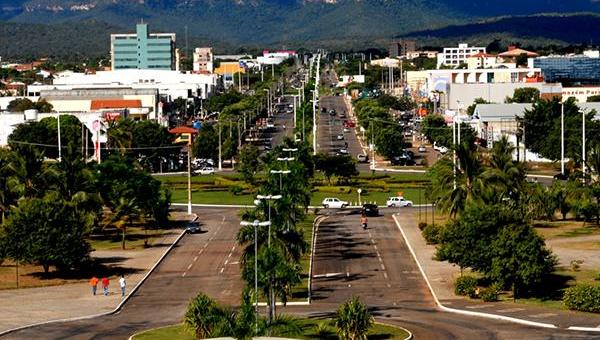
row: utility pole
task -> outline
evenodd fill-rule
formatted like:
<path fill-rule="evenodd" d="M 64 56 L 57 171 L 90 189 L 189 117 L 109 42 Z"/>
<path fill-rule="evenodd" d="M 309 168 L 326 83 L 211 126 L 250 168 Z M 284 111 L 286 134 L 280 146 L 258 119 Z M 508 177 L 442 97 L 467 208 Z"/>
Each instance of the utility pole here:
<path fill-rule="evenodd" d="M 584 184 L 586 181 L 585 177 L 586 173 L 586 126 L 585 128 L 586 121 L 585 110 L 582 110 L 582 166 L 583 178 Z"/>
<path fill-rule="evenodd" d="M 564 140 L 564 103 L 561 103 L 561 173 L 564 177 L 565 173 L 565 164 L 564 153 L 565 149 Z"/>
<path fill-rule="evenodd" d="M 57 117 L 58 129 L 57 128 L 58 136 L 58 161 L 61 162 L 62 160 L 62 150 L 61 139 L 61 135 L 60 112 L 59 112 Z"/>

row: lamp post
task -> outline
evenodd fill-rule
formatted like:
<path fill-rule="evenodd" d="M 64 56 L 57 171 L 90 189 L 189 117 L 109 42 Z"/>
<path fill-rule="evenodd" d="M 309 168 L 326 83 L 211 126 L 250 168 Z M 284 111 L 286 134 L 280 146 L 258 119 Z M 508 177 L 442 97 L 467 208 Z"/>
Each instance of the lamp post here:
<path fill-rule="evenodd" d="M 313 110 L 313 155 L 316 155 L 317 151 L 317 129 L 316 114 L 317 94 L 316 90 L 310 90 L 313 94 L 313 106 L 312 104 Z"/>
<path fill-rule="evenodd" d="M 361 195 L 362 189 L 360 188 L 357 189 L 358 197 L 358 205 L 361 206 L 362 206 L 361 201 Z"/>
<path fill-rule="evenodd" d="M 267 98 L 267 116 L 270 116 L 271 114 L 271 93 L 270 89 L 263 89 L 263 91 L 266 91 L 268 93 Z"/>
<path fill-rule="evenodd" d="M 279 184 L 279 189 L 281 193 L 282 191 L 282 175 L 285 174 L 289 174 L 292 172 L 289 170 L 270 170 L 270 173 L 273 174 L 279 174 L 280 179 Z"/>
<path fill-rule="evenodd" d="M 254 226 L 254 252 L 255 257 L 254 261 L 255 269 L 255 324 L 255 332 L 258 333 L 258 284 L 257 251 L 257 230 L 259 226 L 270 226 L 271 222 L 269 221 L 264 222 L 260 222 L 257 220 L 252 221 L 254 222 L 249 222 L 243 221 L 239 224 L 242 226 Z"/>
<path fill-rule="evenodd" d="M 273 200 L 278 200 L 282 198 L 282 195 L 258 195 L 256 196 L 257 200 L 267 200 L 268 204 L 268 217 L 269 223 L 271 220 L 271 208 L 270 201 Z M 270 248 L 271 240 L 271 224 L 269 224 L 268 235 L 268 245 Z"/>
<path fill-rule="evenodd" d="M 586 177 L 585 179 L 586 173 L 586 110 L 582 110 L 582 168 L 584 185 L 586 182 Z"/>
<path fill-rule="evenodd" d="M 564 153 L 565 149 L 564 140 L 564 103 L 561 103 L 561 173 L 564 179 L 565 171 L 565 162 Z"/>

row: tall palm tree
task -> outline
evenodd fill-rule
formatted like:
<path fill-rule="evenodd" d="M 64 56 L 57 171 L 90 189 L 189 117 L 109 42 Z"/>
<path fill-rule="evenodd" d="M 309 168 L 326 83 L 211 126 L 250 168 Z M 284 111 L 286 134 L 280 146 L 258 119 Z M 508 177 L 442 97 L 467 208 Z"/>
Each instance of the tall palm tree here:
<path fill-rule="evenodd" d="M 125 250 L 126 235 L 128 226 L 131 227 L 136 220 L 140 217 L 140 209 L 137 204 L 136 200 L 132 198 L 122 197 L 118 200 L 118 205 L 114 209 L 113 214 L 110 219 L 110 224 L 114 224 L 117 228 L 121 230 L 122 234 L 122 249 Z"/>
<path fill-rule="evenodd" d="M 504 135 L 499 141 L 495 142 L 492 148 L 489 159 L 489 166 L 483 173 L 486 183 L 492 186 L 494 194 L 489 198 L 492 200 L 501 200 L 508 197 L 515 206 L 520 206 L 521 195 L 526 186 L 526 171 L 524 163 L 513 160 L 513 154 L 515 149 Z"/>
<path fill-rule="evenodd" d="M 22 192 L 23 187 L 19 181 L 17 176 L 16 162 L 14 158 L 18 156 L 13 152 L 7 149 L 0 149 L 0 225 L 6 216 L 9 207 L 16 203 Z"/>
<path fill-rule="evenodd" d="M 339 307 L 336 313 L 335 321 L 335 325 L 337 329 L 337 332 L 341 340 L 363 340 L 367 338 L 367 334 L 374 322 L 373 318 L 367 309 L 365 305 L 361 303 L 358 297 L 353 297 L 352 299 L 346 302 Z"/>
<path fill-rule="evenodd" d="M 201 339 L 212 337 L 220 324 L 226 319 L 226 313 L 217 305 L 215 301 L 203 293 L 200 293 L 189 302 L 184 318 L 184 325 L 188 328 L 194 331 L 196 338 Z"/>

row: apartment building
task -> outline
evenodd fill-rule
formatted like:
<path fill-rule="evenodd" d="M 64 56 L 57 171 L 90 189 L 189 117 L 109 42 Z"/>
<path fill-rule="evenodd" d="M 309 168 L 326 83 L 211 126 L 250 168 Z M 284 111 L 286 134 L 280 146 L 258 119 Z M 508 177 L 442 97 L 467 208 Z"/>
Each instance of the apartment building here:
<path fill-rule="evenodd" d="M 442 66 L 456 67 L 462 64 L 467 62 L 467 58 L 473 55 L 480 53 L 486 53 L 486 47 L 481 47 L 467 46 L 469 45 L 464 43 L 457 46 L 459 47 L 448 47 L 443 49 L 443 52 L 438 54 L 437 65 L 438 69 Z"/>
<path fill-rule="evenodd" d="M 149 33 L 147 24 L 141 23 L 136 25 L 136 33 L 132 34 L 111 34 L 111 64 L 113 70 L 132 69 L 144 69 L 175 70 L 179 70 L 176 46 L 176 37 L 175 33 Z"/>

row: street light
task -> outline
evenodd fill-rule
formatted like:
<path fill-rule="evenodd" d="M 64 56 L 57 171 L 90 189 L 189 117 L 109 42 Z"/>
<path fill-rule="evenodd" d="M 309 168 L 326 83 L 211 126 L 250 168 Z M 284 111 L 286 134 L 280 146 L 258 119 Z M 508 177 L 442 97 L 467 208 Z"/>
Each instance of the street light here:
<path fill-rule="evenodd" d="M 267 200 L 268 204 L 268 219 L 270 223 L 271 220 L 271 208 L 270 201 L 273 200 L 278 200 L 282 198 L 282 195 L 258 195 L 256 196 L 257 200 Z M 271 227 L 269 223 L 268 237 L 268 245 L 270 248 L 271 240 Z"/>
<path fill-rule="evenodd" d="M 285 174 L 289 174 L 292 172 L 289 170 L 270 170 L 270 173 L 273 174 L 279 174 L 280 180 L 279 187 L 281 193 L 282 190 L 282 175 Z"/>
<path fill-rule="evenodd" d="M 270 228 L 271 222 L 269 221 L 263 222 L 259 222 L 257 219 L 252 222 L 248 222 L 244 221 L 240 222 L 240 226 L 254 226 L 254 236 L 255 268 L 255 315 L 256 313 L 255 320 L 255 328 L 257 334 L 258 332 L 258 283 L 257 252 L 257 230 L 259 226 L 263 227 L 268 225 Z"/>
<path fill-rule="evenodd" d="M 263 91 L 267 91 L 268 92 L 267 103 L 268 106 L 267 111 L 267 115 L 270 116 L 271 110 L 271 93 L 270 89 L 263 89 Z"/>

